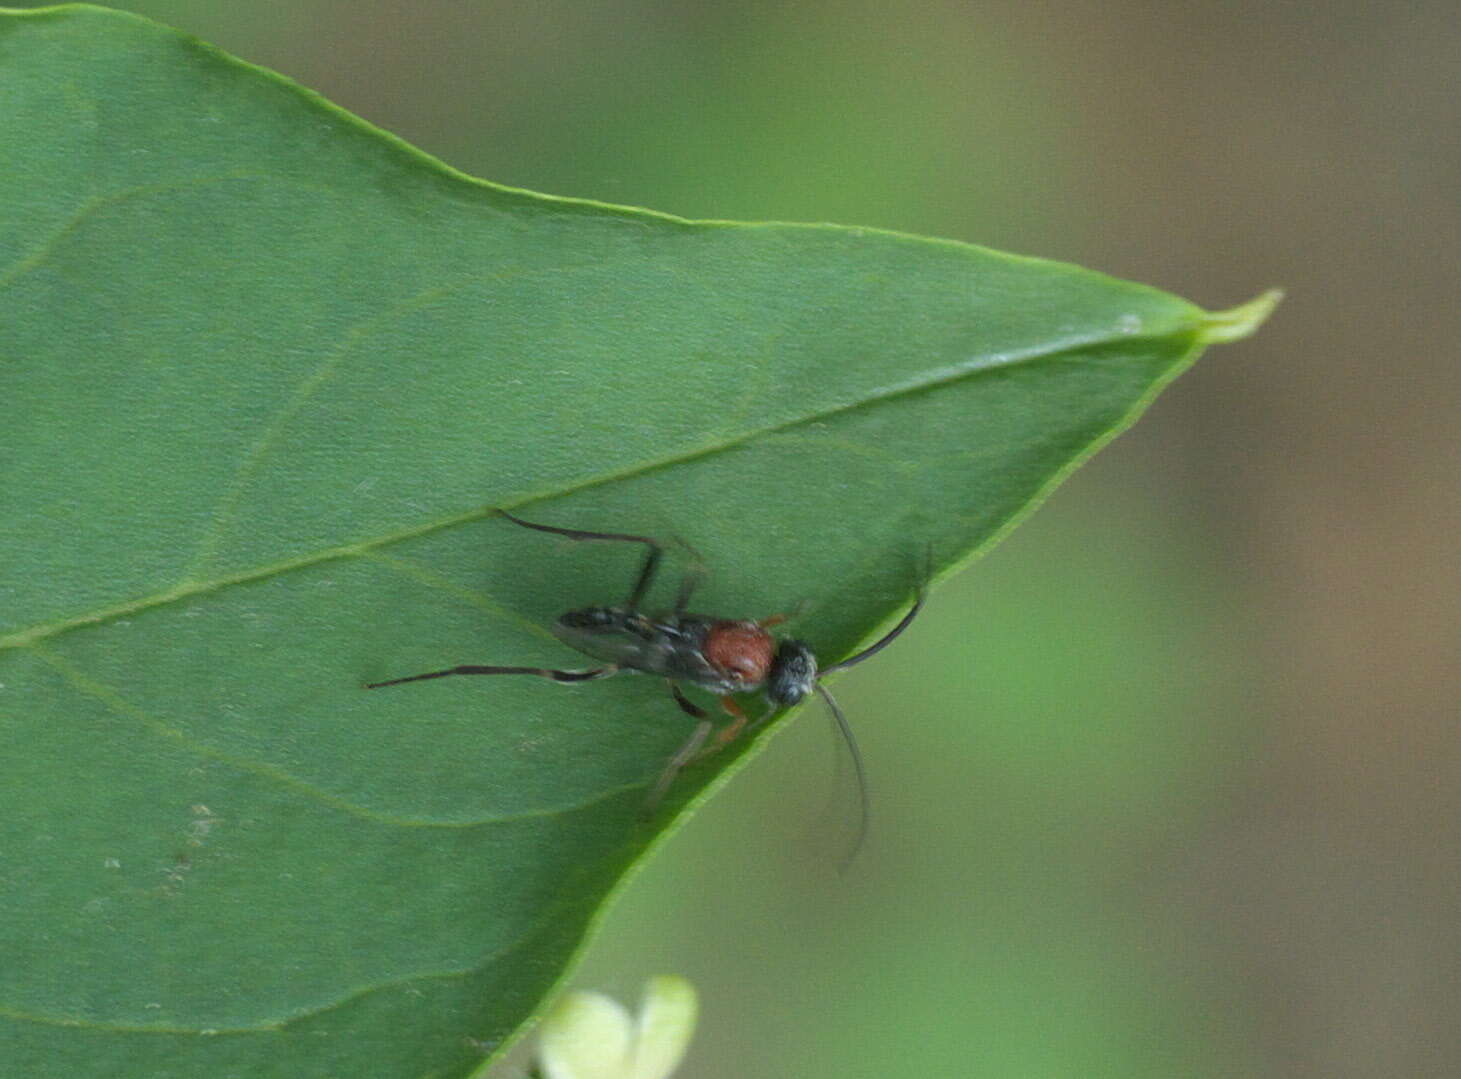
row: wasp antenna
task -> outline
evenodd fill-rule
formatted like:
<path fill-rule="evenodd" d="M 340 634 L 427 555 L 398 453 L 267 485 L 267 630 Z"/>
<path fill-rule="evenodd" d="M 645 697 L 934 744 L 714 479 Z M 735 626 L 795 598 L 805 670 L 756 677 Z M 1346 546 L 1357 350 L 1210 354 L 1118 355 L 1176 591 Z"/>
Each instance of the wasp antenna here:
<path fill-rule="evenodd" d="M 858 787 L 859 801 L 859 820 L 857 832 L 852 846 L 839 864 L 839 872 L 846 872 L 864 844 L 869 830 L 869 801 L 865 769 L 861 754 L 850 726 L 835 699 L 825 687 L 818 682 L 815 687 L 829 707 L 835 722 L 850 752 Z"/>
<path fill-rule="evenodd" d="M 839 662 L 822 668 L 820 673 L 825 674 L 853 666 L 869 658 L 890 644 L 910 625 L 921 609 L 926 599 L 926 588 L 920 585 L 915 600 L 911 608 L 898 623 L 883 637 L 865 649 Z"/>

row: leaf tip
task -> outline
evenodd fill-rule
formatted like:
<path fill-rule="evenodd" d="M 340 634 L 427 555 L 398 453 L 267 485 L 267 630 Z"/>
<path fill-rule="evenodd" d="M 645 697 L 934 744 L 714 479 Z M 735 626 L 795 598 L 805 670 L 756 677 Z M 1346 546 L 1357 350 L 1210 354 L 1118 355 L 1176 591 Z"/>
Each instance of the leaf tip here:
<path fill-rule="evenodd" d="M 1200 333 L 1204 344 L 1230 343 L 1241 340 L 1256 332 L 1283 298 L 1285 290 L 1274 288 L 1266 291 L 1251 301 L 1225 311 L 1208 313 L 1203 321 Z"/>

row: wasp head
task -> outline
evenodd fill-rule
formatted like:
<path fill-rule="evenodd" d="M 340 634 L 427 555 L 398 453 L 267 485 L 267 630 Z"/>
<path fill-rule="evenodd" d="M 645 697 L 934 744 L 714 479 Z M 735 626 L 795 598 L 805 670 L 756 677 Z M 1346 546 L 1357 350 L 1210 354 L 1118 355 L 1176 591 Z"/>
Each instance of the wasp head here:
<path fill-rule="evenodd" d="M 812 690 L 817 678 L 817 664 L 815 656 L 809 647 L 801 641 L 787 640 L 780 643 L 767 679 L 765 693 L 770 702 L 778 708 L 791 706 L 799 702 Z"/>

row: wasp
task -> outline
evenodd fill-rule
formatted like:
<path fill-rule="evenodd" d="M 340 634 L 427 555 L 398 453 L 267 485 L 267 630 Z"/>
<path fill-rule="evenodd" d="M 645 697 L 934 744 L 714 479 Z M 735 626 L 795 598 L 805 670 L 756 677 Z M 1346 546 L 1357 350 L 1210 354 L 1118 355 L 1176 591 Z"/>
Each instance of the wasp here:
<path fill-rule="evenodd" d="M 698 568 L 684 575 L 671 611 L 647 615 L 641 607 L 660 567 L 665 548 L 657 539 L 633 534 L 584 531 L 531 522 L 499 509 L 498 514 L 522 527 L 579 541 L 604 541 L 642 544 L 645 556 L 627 600 L 618 605 L 584 607 L 564 612 L 551 627 L 556 638 L 603 663 L 585 670 L 467 664 L 369 684 L 369 689 L 458 675 L 531 675 L 571 684 L 601 679 L 626 671 L 663 676 L 677 706 L 698 721 L 692 733 L 664 766 L 646 802 L 646 812 L 653 809 L 684 767 L 731 743 L 748 728 L 761 725 L 798 703 L 814 690 L 825 700 L 852 757 L 861 798 L 860 843 L 867 826 L 866 778 L 862 759 L 847 719 L 821 680 L 826 675 L 858 664 L 885 648 L 907 628 L 923 605 L 926 590 L 920 585 L 911 608 L 885 636 L 856 654 L 824 667 L 804 641 L 777 638 L 769 631 L 790 617 L 782 613 L 758 620 L 730 619 L 691 613 L 687 607 L 703 573 Z M 709 712 L 685 696 L 680 684 L 692 685 L 717 696 L 731 722 L 714 734 Z M 770 706 L 754 723 L 743 711 L 735 696 L 760 692 Z"/>

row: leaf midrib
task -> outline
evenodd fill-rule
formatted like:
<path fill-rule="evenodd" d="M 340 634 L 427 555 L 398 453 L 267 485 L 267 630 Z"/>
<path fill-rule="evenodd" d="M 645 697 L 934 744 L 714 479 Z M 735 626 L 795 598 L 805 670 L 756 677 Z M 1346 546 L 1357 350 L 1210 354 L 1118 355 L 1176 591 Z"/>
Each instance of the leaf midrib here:
<path fill-rule="evenodd" d="M 678 453 L 609 471 L 554 490 L 537 492 L 497 506 L 486 506 L 368 540 L 326 548 L 264 566 L 201 581 L 183 581 L 174 587 L 101 609 L 37 625 L 0 636 L 0 651 L 31 646 L 76 629 L 130 616 L 190 598 L 336 560 L 364 556 L 377 549 L 481 520 L 500 509 L 513 510 L 552 498 L 559 498 L 729 451 L 758 439 L 901 398 L 955 384 L 988 373 L 1055 358 L 1117 341 L 1148 340 L 1171 336 L 1176 325 L 1160 333 L 1104 333 L 1077 337 L 1052 346 L 1044 344 L 1024 350 L 981 356 L 884 388 L 847 403 L 839 404 Z"/>

